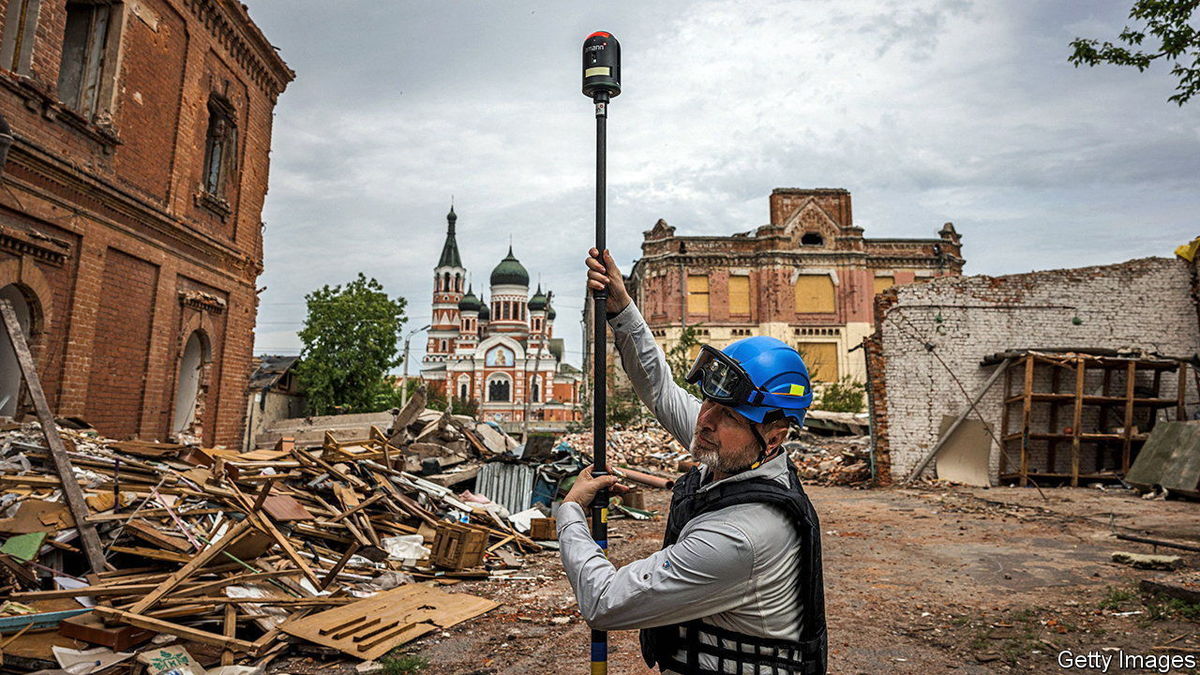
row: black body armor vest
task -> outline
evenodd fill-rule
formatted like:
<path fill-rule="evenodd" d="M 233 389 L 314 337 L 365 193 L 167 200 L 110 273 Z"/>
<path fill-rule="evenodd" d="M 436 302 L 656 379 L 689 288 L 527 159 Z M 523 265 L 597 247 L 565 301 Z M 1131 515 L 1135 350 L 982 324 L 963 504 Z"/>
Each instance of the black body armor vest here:
<path fill-rule="evenodd" d="M 798 583 L 800 614 L 800 641 L 767 639 L 724 629 L 697 620 L 639 631 L 642 653 L 648 665 L 689 675 L 730 672 L 726 667 L 735 666 L 732 672 L 743 673 L 746 666 L 755 666 L 750 672 L 825 674 L 827 669 L 827 644 L 819 521 L 815 511 L 800 484 L 794 466 L 788 461 L 789 486 L 785 487 L 774 480 L 757 478 L 723 484 L 699 494 L 702 478 L 698 468 L 694 468 L 677 482 L 674 488 L 663 547 L 674 545 L 687 522 L 701 514 L 744 503 L 764 503 L 774 505 L 785 512 L 798 533 L 800 541 Z M 719 662 L 716 670 L 701 667 L 700 654 L 710 655 Z M 682 661 L 675 656 L 680 650 L 686 654 Z"/>

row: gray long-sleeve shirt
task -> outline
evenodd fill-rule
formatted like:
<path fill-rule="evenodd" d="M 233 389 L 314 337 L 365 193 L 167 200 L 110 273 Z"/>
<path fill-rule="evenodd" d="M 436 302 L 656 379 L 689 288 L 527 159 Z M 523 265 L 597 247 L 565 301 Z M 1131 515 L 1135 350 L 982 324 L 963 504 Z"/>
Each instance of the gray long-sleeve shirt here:
<path fill-rule="evenodd" d="M 616 570 L 590 536 L 582 507 L 567 502 L 558 510 L 559 553 L 583 615 L 592 627 L 601 630 L 641 629 L 699 619 L 716 626 L 765 638 L 796 640 L 799 634 L 799 601 L 796 580 L 799 570 L 799 538 L 785 514 L 773 506 L 755 503 L 732 506 L 695 517 L 683 528 L 677 543 Z M 609 321 L 624 368 L 641 400 L 680 443 L 690 445 L 701 403 L 673 381 L 667 362 L 636 307 L 632 303 Z M 761 476 L 788 485 L 786 457 L 781 455 L 751 470 L 702 486 L 700 492 L 718 485 Z"/>

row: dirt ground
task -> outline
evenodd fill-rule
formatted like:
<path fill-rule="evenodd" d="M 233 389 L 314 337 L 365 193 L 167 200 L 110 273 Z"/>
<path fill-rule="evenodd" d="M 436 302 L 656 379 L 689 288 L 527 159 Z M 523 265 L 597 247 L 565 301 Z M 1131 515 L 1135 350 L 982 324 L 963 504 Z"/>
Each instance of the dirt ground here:
<path fill-rule="evenodd" d="M 1144 500 L 1125 492 L 1082 488 L 1046 489 L 1046 501 L 1033 489 L 952 487 L 862 490 L 814 486 L 807 489 L 822 519 L 831 673 L 1002 672 L 1062 672 L 1056 662 L 1061 651 L 1162 654 L 1166 645 L 1182 653 L 1200 654 L 1200 607 L 1167 603 L 1138 593 L 1139 578 L 1187 573 L 1137 570 L 1111 561 L 1113 551 L 1152 552 L 1151 546 L 1115 540 L 1111 528 L 1181 541 L 1200 542 L 1200 503 Z M 426 658 L 428 674 L 526 674 L 587 672 L 589 635 L 554 551 L 527 556 L 523 579 L 476 581 L 456 585 L 446 590 L 482 595 L 503 604 L 484 616 L 407 645 L 401 652 Z M 612 521 L 610 557 L 618 566 L 652 553 L 659 545 L 663 521 Z M 640 659 L 635 631 L 610 633 L 610 673 L 650 674 Z M 273 672 L 355 672 L 314 657 L 279 662 Z M 646 506 L 665 512 L 669 495 L 665 491 L 650 496 Z M 1200 555 L 1160 549 L 1183 556 L 1185 569 L 1200 566 Z"/>

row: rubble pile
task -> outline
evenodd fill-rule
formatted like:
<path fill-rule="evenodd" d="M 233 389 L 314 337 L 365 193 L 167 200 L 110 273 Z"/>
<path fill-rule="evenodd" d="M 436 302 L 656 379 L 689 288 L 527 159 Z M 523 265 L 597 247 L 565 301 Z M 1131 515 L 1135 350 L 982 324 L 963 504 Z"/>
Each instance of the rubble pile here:
<path fill-rule="evenodd" d="M 37 423 L 0 423 L 0 600 L 4 666 L 29 669 L 53 667 L 85 674 L 135 659 L 147 673 L 255 674 L 293 648 L 370 660 L 416 638 L 483 614 L 497 605 L 483 597 L 439 591 L 437 587 L 475 579 L 521 579 L 522 555 L 555 547 L 553 508 L 587 461 L 580 450 L 549 435 L 533 435 L 522 445 L 494 424 L 426 408 L 421 389 L 405 407 L 364 426 L 348 416 L 329 418 L 325 429 L 298 419 L 296 436 L 276 434 L 252 451 L 105 438 L 79 420 L 59 420 L 48 429 Z M 653 518 L 636 492 L 614 498 L 612 517 Z M 629 479 L 660 487 L 670 485 L 664 478 L 630 470 Z"/>
<path fill-rule="evenodd" d="M 6 666 L 65 667 L 80 660 L 107 664 L 164 651 L 154 662 L 183 664 L 178 672 L 204 673 L 206 667 L 225 667 L 223 675 L 256 672 L 293 646 L 339 651 L 360 659 L 374 659 L 405 642 L 489 611 L 496 603 L 464 594 L 447 594 L 434 587 L 468 579 L 505 577 L 521 567 L 520 555 L 544 548 L 520 532 L 497 503 L 468 491 L 455 492 L 486 460 L 512 452 L 517 443 L 494 426 L 424 408 L 417 400 L 398 414 L 391 430 L 372 429 L 368 439 L 328 439 L 321 447 L 305 448 L 283 437 L 273 447 L 246 452 L 142 441 L 113 441 L 89 429 L 58 428 L 53 440 L 37 422 L 0 425 L 0 556 L 0 633 L 24 631 L 54 645 L 53 660 L 46 654 L 20 661 L 20 639 L 5 646 Z M 74 509 L 63 488 L 51 447 L 65 448 L 66 464 L 82 492 L 82 511 Z"/>
<path fill-rule="evenodd" d="M 869 482 L 871 477 L 869 453 L 869 436 L 820 436 L 804 431 L 798 434 L 799 440 L 788 441 L 785 445 L 802 481 L 820 485 L 860 486 Z"/>
<path fill-rule="evenodd" d="M 821 414 L 809 415 L 820 419 L 819 434 L 808 430 L 794 431 L 786 446 L 802 480 L 819 485 L 862 485 L 870 481 L 869 435 L 856 435 L 863 430 L 856 415 L 817 412 Z M 651 419 L 615 427 L 608 429 L 608 453 L 613 467 L 639 467 L 666 476 L 676 476 L 696 465 L 689 451 L 681 445 L 664 429 Z M 566 435 L 562 441 L 590 457 L 593 438 L 591 431 Z"/>
<path fill-rule="evenodd" d="M 679 473 L 678 466 L 681 461 L 688 461 L 692 459 L 690 452 L 676 441 L 668 432 L 655 421 L 647 419 L 624 425 L 615 425 L 607 429 L 607 449 L 609 461 L 614 465 L 640 467 L 672 475 Z M 581 453 L 591 456 L 593 445 L 593 435 L 591 431 L 564 435 L 563 441 Z"/>

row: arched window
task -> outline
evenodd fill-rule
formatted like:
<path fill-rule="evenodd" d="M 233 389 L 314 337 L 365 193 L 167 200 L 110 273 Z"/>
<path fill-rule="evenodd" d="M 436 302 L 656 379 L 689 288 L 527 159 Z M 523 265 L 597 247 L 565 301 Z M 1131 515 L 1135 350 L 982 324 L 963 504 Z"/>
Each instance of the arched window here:
<path fill-rule="evenodd" d="M 210 361 L 210 351 L 207 338 L 199 331 L 193 331 L 185 343 L 180 363 L 175 396 L 172 429 L 172 434 L 177 438 L 185 434 L 193 436 L 196 432 L 196 411 L 201 408 L 200 399 L 202 392 L 202 379 L 204 366 Z"/>
<path fill-rule="evenodd" d="M 470 400 L 470 377 L 464 374 L 458 378 L 458 396 L 460 400 Z"/>
<path fill-rule="evenodd" d="M 540 402 L 540 382 L 538 378 L 535 377 L 531 379 L 530 388 L 530 402 Z"/>
<path fill-rule="evenodd" d="M 510 385 L 509 379 L 505 376 L 498 376 L 489 381 L 488 386 L 488 402 L 507 402 L 511 400 Z"/>
<path fill-rule="evenodd" d="M 447 350 L 448 346 L 447 340 L 443 338 L 440 342 L 440 350 L 444 352 Z"/>

